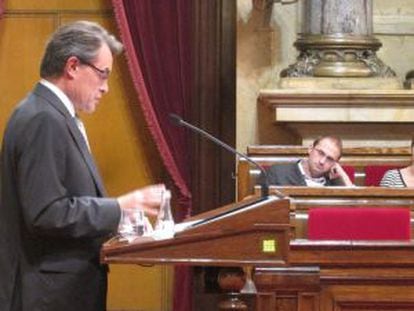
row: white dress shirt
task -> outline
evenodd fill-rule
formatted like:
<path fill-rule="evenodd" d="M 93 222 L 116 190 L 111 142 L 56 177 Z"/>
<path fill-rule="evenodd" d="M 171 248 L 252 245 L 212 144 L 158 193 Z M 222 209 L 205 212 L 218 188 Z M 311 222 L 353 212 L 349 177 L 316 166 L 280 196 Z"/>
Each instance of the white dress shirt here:
<path fill-rule="evenodd" d="M 74 118 L 77 125 L 82 135 L 89 150 L 90 150 L 89 142 L 87 136 L 86 129 L 83 123 L 78 117 L 76 114 L 75 109 L 73 104 L 64 92 L 55 85 L 45 79 L 40 79 L 40 83 L 46 87 L 56 95 L 62 102 L 65 107 L 68 111 L 70 115 Z"/>

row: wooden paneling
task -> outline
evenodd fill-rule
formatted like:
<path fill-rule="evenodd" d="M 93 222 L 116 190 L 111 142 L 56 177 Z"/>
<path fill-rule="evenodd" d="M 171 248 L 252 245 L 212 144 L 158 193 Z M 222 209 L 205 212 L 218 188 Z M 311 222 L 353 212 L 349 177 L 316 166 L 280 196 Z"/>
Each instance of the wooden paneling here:
<path fill-rule="evenodd" d="M 171 267 L 162 266 L 144 267 L 137 265 L 111 265 L 109 276 L 108 305 L 108 311 L 146 311 L 171 310 L 171 289 L 172 271 Z"/>
<path fill-rule="evenodd" d="M 196 45 L 195 50 L 194 97 L 193 104 L 192 121 L 213 135 L 224 141 L 231 146 L 235 146 L 235 113 L 236 109 L 235 90 L 235 55 L 236 0 L 196 0 L 194 5 L 195 9 L 195 29 L 194 33 Z M 192 186 L 194 214 L 208 210 L 218 206 L 234 202 L 234 170 L 235 156 L 217 145 L 199 136 L 194 136 L 193 143 L 193 174 Z"/>
<path fill-rule="evenodd" d="M 111 1 L 109 0 L 49 0 L 6 0 L 5 3 L 6 10 L 10 11 L 13 10 L 37 10 L 35 11 L 54 10 L 58 11 L 65 10 L 73 10 L 77 11 L 86 10 L 111 10 Z"/>
<path fill-rule="evenodd" d="M 274 305 L 283 305 L 283 311 L 328 311 L 375 310 L 379 311 L 392 310 L 397 311 L 414 309 L 414 298 L 413 242 L 367 241 L 354 242 L 350 241 L 319 241 L 295 240 L 291 242 L 290 260 L 291 268 L 256 268 L 255 281 L 258 292 L 256 305 L 260 306 L 255 310 L 277 310 Z"/>
<path fill-rule="evenodd" d="M 19 102 L 32 87 L 39 77 L 38 73 L 39 69 L 40 59 L 43 53 L 44 44 L 49 35 L 54 30 L 54 22 L 53 18 L 45 16 L 28 15 L 26 16 L 15 16 L 17 17 L 6 16 L 0 20 L 0 125 L 0 133 L 3 133 L 6 121 L 15 105 Z"/>

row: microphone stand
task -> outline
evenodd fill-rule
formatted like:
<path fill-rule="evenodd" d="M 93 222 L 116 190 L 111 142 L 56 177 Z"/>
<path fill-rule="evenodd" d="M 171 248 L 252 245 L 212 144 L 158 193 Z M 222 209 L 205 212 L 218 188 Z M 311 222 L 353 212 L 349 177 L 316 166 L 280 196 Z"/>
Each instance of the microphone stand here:
<path fill-rule="evenodd" d="M 174 124 L 188 128 L 198 133 L 207 138 L 228 151 L 239 156 L 239 157 L 243 158 L 256 167 L 260 170 L 264 177 L 264 184 L 262 185 L 262 189 L 261 193 L 263 198 L 268 197 L 269 193 L 269 184 L 267 171 L 259 164 L 255 161 L 246 155 L 238 151 L 234 148 L 225 143 L 204 130 L 189 123 L 184 120 L 176 114 L 170 113 L 169 116 Z M 281 192 L 277 191 L 277 195 L 281 198 L 286 197 Z"/>

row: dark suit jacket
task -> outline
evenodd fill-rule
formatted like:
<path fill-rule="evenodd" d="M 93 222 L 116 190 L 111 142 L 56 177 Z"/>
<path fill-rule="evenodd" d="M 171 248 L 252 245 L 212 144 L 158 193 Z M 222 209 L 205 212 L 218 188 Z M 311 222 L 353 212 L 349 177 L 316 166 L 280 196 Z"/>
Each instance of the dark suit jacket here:
<path fill-rule="evenodd" d="M 5 131 L 1 155 L 0 252 L 0 310 L 49 311 L 79 310 L 102 311 L 105 307 L 106 269 L 99 264 L 99 252 L 103 241 L 116 231 L 120 217 L 120 209 L 115 199 L 104 198 L 105 191 L 94 161 L 74 120 L 58 98 L 45 86 L 38 84 L 29 96 L 21 102 L 12 115 Z M 13 300 L 14 308 L 10 307 Z"/>
<path fill-rule="evenodd" d="M 298 167 L 298 162 L 294 163 L 290 163 L 281 165 L 274 165 L 270 167 L 267 171 L 268 177 L 268 181 L 270 185 L 293 186 L 306 186 L 305 179 Z M 326 186 L 337 186 L 342 185 L 340 181 L 336 179 L 332 180 L 327 178 Z M 260 179 L 260 184 L 263 184 L 264 178 L 262 175 Z"/>

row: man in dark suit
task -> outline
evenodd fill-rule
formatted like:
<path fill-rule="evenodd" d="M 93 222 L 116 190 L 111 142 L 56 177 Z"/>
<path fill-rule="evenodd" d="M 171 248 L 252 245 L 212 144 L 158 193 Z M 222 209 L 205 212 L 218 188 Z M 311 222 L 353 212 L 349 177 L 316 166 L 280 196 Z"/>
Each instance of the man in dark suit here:
<path fill-rule="evenodd" d="M 164 185 L 152 185 L 115 198 L 106 198 L 105 189 L 89 149 L 85 131 L 77 116 L 77 112 L 93 113 L 102 95 L 108 91 L 108 78 L 112 68 L 113 56 L 122 52 L 122 44 L 96 23 L 81 21 L 61 26 L 53 35 L 48 43 L 41 65 L 40 74 L 42 78 L 32 91 L 16 108 L 7 125 L 4 136 L 1 156 L 0 247 L 0 311 L 63 311 L 67 310 L 102 311 L 106 309 L 107 267 L 99 263 L 99 253 L 102 243 L 118 230 L 121 220 L 129 216 L 135 208 L 141 208 L 148 213 L 156 215 Z"/>
<path fill-rule="evenodd" d="M 342 142 L 337 136 L 322 136 L 314 141 L 308 150 L 308 157 L 297 162 L 280 165 L 274 165 L 269 168 L 267 172 L 268 176 L 268 182 L 270 185 L 295 186 L 352 186 L 353 184 L 349 177 L 338 162 L 342 153 Z M 261 183 L 264 182 L 263 176 L 261 176 Z"/>

